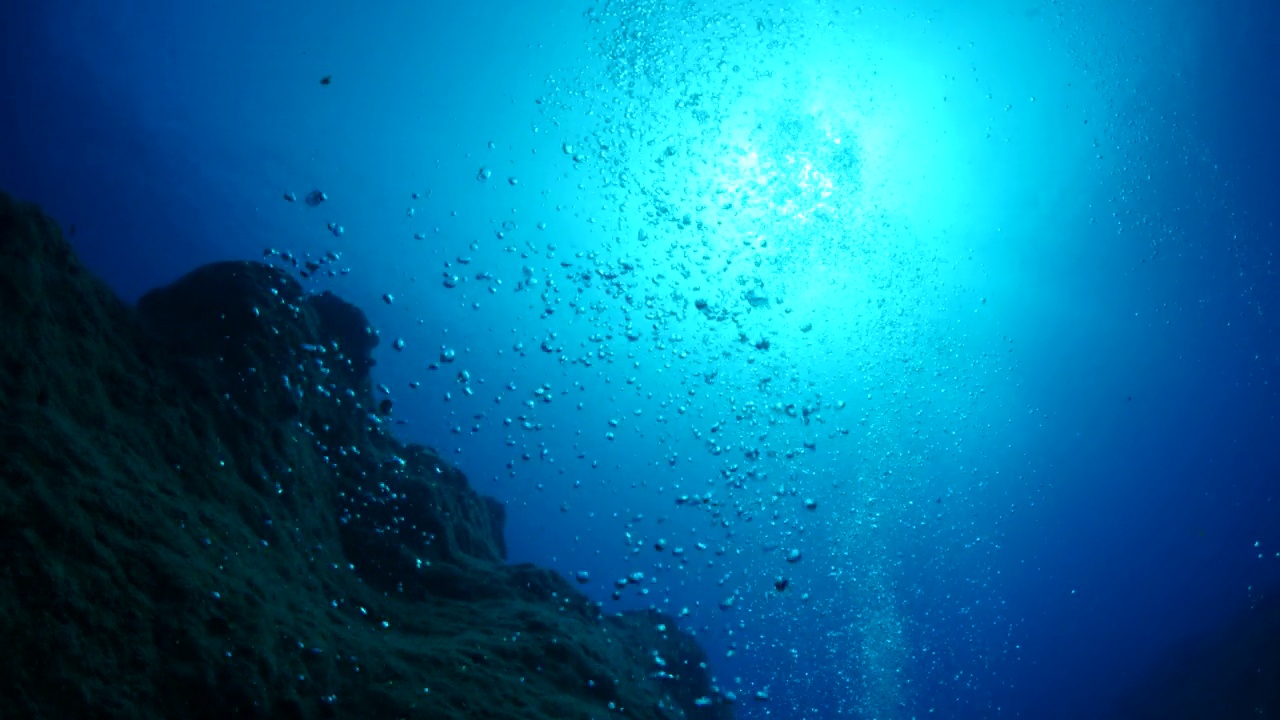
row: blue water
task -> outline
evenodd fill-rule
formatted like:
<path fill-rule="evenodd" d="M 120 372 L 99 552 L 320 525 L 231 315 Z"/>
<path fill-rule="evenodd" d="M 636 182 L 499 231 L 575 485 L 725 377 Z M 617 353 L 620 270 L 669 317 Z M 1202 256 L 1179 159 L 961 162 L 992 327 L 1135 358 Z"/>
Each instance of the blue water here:
<path fill-rule="evenodd" d="M 1277 237 L 1280 92 L 1280 10 L 1265 0 L 1142 3 L 984 0 L 967 3 L 574 1 L 176 3 L 49 0 L 5 9 L 0 189 L 44 205 L 66 228 L 77 251 L 127 300 L 213 259 L 318 260 L 308 286 L 335 291 L 365 309 L 382 336 L 374 378 L 391 392 L 402 437 L 437 447 L 508 508 L 511 557 L 590 576 L 583 590 L 613 609 L 655 606 L 674 614 L 707 645 L 721 688 L 738 695 L 740 718 L 1095 718 L 1189 638 L 1209 634 L 1280 587 Z"/>

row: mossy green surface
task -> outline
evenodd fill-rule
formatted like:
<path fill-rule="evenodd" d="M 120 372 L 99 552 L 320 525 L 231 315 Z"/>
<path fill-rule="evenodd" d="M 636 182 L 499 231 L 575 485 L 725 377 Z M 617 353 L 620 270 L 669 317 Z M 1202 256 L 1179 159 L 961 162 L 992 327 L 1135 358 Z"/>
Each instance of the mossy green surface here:
<path fill-rule="evenodd" d="M 0 195 L 0 545 L 5 559 L 0 578 L 0 716 L 31 718 L 727 718 L 731 710 L 710 689 L 701 649 L 659 615 L 606 616 L 555 572 L 505 562 L 502 507 L 472 490 L 463 474 L 426 447 L 403 444 L 389 433 L 371 392 L 369 352 L 378 339 L 363 327 L 363 312 L 330 295 L 311 296 L 283 272 L 254 262 L 210 265 L 128 307 L 82 267 L 55 224 L 35 208 Z M 655 651 L 665 657 L 671 678 L 653 679 Z"/>

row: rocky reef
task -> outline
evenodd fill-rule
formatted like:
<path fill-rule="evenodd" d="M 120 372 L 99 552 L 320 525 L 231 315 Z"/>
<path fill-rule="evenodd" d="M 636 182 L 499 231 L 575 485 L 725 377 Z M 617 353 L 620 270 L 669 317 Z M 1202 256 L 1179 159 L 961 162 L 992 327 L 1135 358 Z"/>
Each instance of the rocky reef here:
<path fill-rule="evenodd" d="M 712 687 L 701 649 L 669 619 L 655 613 L 608 615 L 553 571 L 505 562 L 503 506 L 473 491 L 463 473 L 426 447 L 403 443 L 390 432 L 388 403 L 373 394 L 371 351 L 379 341 L 361 310 L 330 294 L 313 295 L 280 269 L 245 261 L 208 265 L 128 306 L 84 269 L 52 220 L 0 193 L 0 541 L 5 565 L 0 577 L 0 716 L 32 718 L 250 718 L 723 719 L 732 709 Z"/>
<path fill-rule="evenodd" d="M 1119 720 L 1140 719 L 1219 720 L 1280 718 L 1280 588 L 1272 588 L 1260 593 L 1219 625 L 1187 637 L 1165 650 L 1160 662 L 1145 670 L 1139 679 L 1113 700 L 1112 716 Z"/>

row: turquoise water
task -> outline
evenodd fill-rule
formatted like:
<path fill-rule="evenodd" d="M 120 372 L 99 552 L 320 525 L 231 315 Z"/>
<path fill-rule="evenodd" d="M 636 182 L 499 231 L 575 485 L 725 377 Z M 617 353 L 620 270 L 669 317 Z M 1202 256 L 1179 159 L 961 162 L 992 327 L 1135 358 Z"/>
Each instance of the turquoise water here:
<path fill-rule="evenodd" d="M 387 387 L 403 437 L 439 448 L 483 491 L 507 502 L 511 555 L 585 577 L 582 589 L 611 608 L 657 607 L 674 614 L 708 646 L 720 687 L 739 696 L 742 718 L 1101 717 L 1187 642 L 1266 600 L 1280 578 L 1277 473 L 1276 207 L 1277 12 L 1266 3 L 969 2 L 965 3 L 718 2 L 384 3 L 107 3 L 55 1 L 8 13 L 0 188 L 40 203 L 70 230 L 76 250 L 128 300 L 209 260 L 254 258 L 306 270 L 311 290 L 332 290 L 365 309 L 382 336 L 374 379 Z"/>

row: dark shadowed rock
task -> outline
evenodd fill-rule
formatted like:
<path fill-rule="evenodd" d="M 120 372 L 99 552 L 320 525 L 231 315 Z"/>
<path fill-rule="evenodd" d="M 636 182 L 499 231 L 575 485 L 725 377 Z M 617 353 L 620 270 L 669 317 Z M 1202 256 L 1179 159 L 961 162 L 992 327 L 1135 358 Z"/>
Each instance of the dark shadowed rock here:
<path fill-rule="evenodd" d="M 1159 663 L 1145 672 L 1144 676 L 1115 699 L 1113 717 L 1128 719 L 1244 720 L 1248 718 L 1280 718 L 1280 590 L 1274 589 L 1235 613 L 1220 626 L 1197 636 L 1184 639 L 1182 643 L 1164 652 Z"/>
<path fill-rule="evenodd" d="M 360 310 L 331 295 L 310 296 L 288 275 L 262 264 L 232 262 L 203 267 L 129 308 L 83 269 L 50 219 L 0 194 L 0 547 L 5 561 L 0 580 L 0 718 L 571 718 L 728 718 L 728 708 L 711 690 L 702 654 L 692 640 L 660 616 L 606 617 L 562 577 L 542 568 L 504 563 L 503 506 L 474 492 L 463 474 L 428 448 L 402 443 L 388 432 L 373 399 L 369 374 L 377 338 Z"/>

